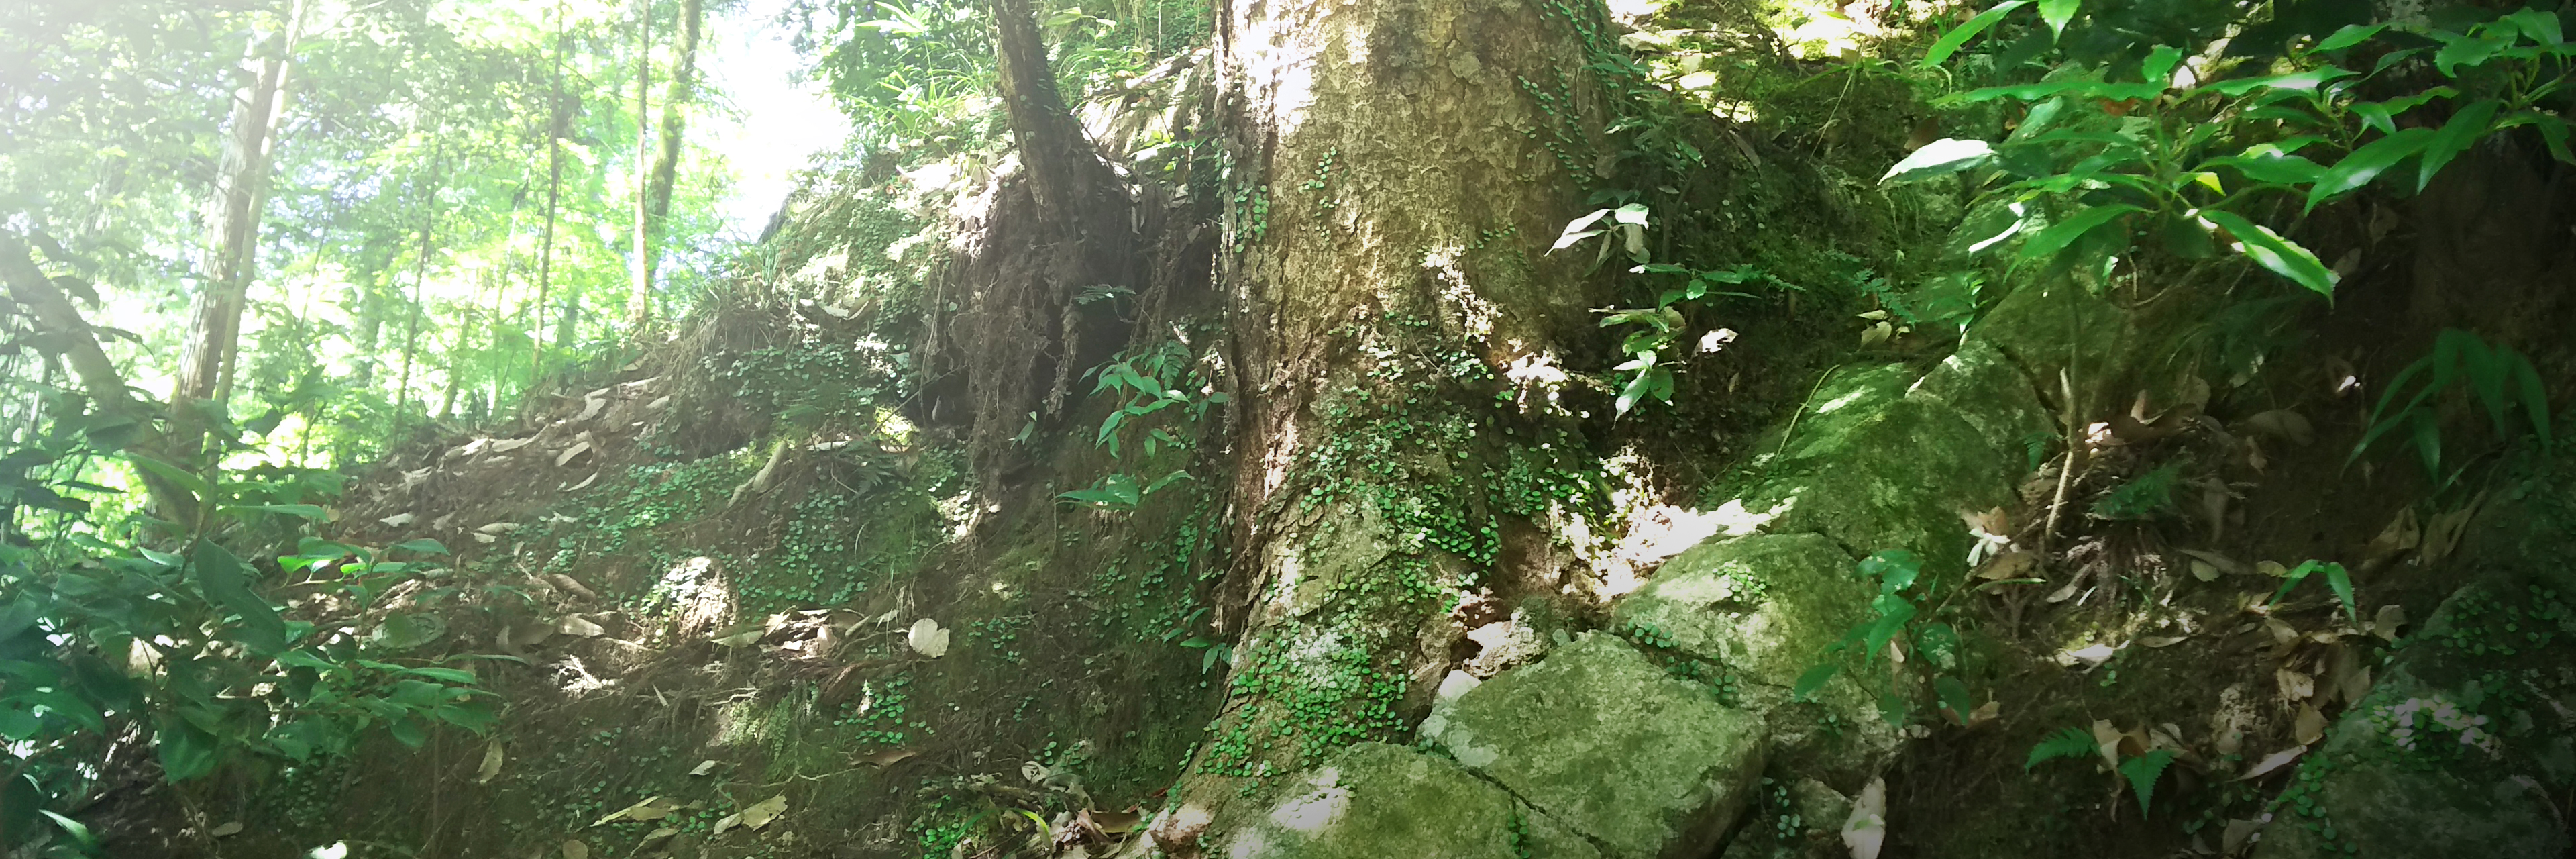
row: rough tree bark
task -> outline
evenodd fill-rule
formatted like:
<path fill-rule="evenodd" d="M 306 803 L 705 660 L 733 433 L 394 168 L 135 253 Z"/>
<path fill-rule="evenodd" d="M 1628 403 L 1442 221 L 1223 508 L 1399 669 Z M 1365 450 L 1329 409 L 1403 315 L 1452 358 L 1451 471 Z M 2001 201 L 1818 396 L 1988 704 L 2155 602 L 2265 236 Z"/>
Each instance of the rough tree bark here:
<path fill-rule="evenodd" d="M 283 31 L 254 35 L 242 64 L 253 82 L 234 96 L 229 128 L 207 213 L 209 241 L 202 264 L 203 285 L 194 301 L 172 402 L 176 451 L 194 468 L 209 418 L 194 404 L 210 400 L 220 403 L 229 392 L 232 368 L 238 351 L 239 328 L 251 276 L 279 123 L 283 116 L 293 52 L 300 38 L 307 4 L 298 0 L 289 14 Z"/>
<path fill-rule="evenodd" d="M 1231 99 L 1228 133 L 1236 170 L 1221 273 L 1242 387 L 1234 507 L 1243 511 L 1236 566 L 1219 598 L 1219 633 L 1235 637 L 1228 701 L 1174 793 L 1178 806 L 1154 832 L 1169 850 L 1188 853 L 1205 827 L 1238 816 L 1247 780 L 1302 769 L 1342 743 L 1395 737 L 1421 715 L 1447 661 L 1446 613 L 1460 589 L 1546 595 L 1572 586 L 1546 508 L 1506 473 L 1549 470 L 1577 417 L 1553 405 L 1566 347 L 1585 348 L 1608 292 L 1581 261 L 1543 256 L 1545 241 L 1576 212 L 1600 134 L 1582 30 L 1591 6 L 1516 0 L 1353 0 L 1329 3 L 1235 2 L 1222 13 L 1219 86 Z"/>

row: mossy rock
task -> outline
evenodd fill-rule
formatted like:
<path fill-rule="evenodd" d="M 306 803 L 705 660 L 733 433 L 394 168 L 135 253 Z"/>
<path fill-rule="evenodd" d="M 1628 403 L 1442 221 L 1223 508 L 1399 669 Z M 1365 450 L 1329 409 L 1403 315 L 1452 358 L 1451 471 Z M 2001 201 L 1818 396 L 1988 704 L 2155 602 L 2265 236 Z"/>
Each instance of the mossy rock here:
<path fill-rule="evenodd" d="M 1673 678 L 1619 638 L 1590 632 L 1538 663 L 1505 672 L 1462 695 L 1439 726 L 1426 726 L 1425 736 L 1440 743 L 1463 764 L 1600 847 L 1604 855 L 1624 859 L 1699 857 L 1711 854 L 1742 811 L 1761 772 L 1767 738 L 1758 714 L 1719 705 L 1708 688 Z"/>
<path fill-rule="evenodd" d="M 1234 859 L 1375 859 L 1392 855 L 1422 859 L 1505 859 L 1512 856 L 1512 796 L 1444 758 L 1382 743 L 1361 743 L 1342 750 L 1306 774 L 1272 808 L 1226 840 L 1214 854 Z"/>
<path fill-rule="evenodd" d="M 1745 705 L 1769 712 L 1775 742 L 1798 759 L 1844 775 L 1857 775 L 1901 745 L 1902 737 L 1881 718 L 1875 694 L 1847 671 L 1837 675 L 1816 696 L 1817 705 L 1838 717 L 1841 730 L 1826 732 L 1812 709 L 1784 707 L 1797 677 L 1815 666 L 1841 658 L 1831 650 L 1855 626 L 1873 617 L 1868 608 L 1876 588 L 1855 574 L 1853 557 L 1834 541 L 1818 534 L 1762 534 L 1703 543 L 1666 562 L 1646 586 L 1613 606 L 1612 621 L 1622 631 L 1644 628 L 1669 638 L 1672 650 L 1718 664 L 1733 675 Z"/>
<path fill-rule="evenodd" d="M 2576 581 L 2563 568 L 2531 572 L 2492 570 L 2453 594 L 2421 629 L 2410 635 L 2380 683 L 2338 721 L 2325 745 L 2307 758 L 2277 805 L 2255 856 L 2270 859 L 2345 856 L 2565 857 L 2575 850 L 2554 800 L 2576 786 L 2576 669 Z"/>
<path fill-rule="evenodd" d="M 1859 553 L 1903 547 L 1923 558 L 1928 574 L 1962 574 L 1971 539 L 1959 515 L 1964 511 L 1984 510 L 2014 500 L 2010 478 L 2018 471 L 2019 459 L 2006 460 L 1975 426 L 1943 403 L 1900 397 L 1870 410 L 1826 440 L 1796 445 L 1797 454 L 1772 466 L 1771 475 L 1747 494 L 1745 508 L 1774 514 L 1766 530 L 1776 533 L 1812 532 L 1824 535 Z"/>
<path fill-rule="evenodd" d="M 1998 348 L 1985 338 L 1970 338 L 1905 392 L 1908 399 L 1945 406 L 1975 428 L 2013 475 L 2036 470 L 2030 455 L 2035 442 L 2045 443 L 2058 437 L 2059 429 L 2040 400 L 2032 380 Z"/>

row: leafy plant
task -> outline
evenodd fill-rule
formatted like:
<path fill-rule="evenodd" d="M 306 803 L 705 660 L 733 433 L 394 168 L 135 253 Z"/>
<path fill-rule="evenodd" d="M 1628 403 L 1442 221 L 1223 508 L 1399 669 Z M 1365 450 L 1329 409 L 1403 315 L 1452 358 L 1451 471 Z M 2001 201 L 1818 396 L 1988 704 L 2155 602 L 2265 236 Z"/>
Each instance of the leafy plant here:
<path fill-rule="evenodd" d="M 2314 574 L 2322 572 L 2328 587 L 2346 612 L 2348 620 L 2359 625 L 2356 598 L 2348 571 L 2341 564 L 2310 560 L 2289 571 L 2281 585 L 2271 597 L 2270 602 L 2276 604 L 2297 585 Z"/>
<path fill-rule="evenodd" d="M 2487 135 L 2526 125 L 2536 128 L 2557 158 L 2568 162 L 2568 120 L 2540 105 L 2562 87 L 2576 48 L 2562 40 L 2554 15 L 2527 9 L 2459 32 L 2388 25 L 2350 26 L 2290 50 L 2285 73 L 2200 82 L 2203 69 L 2181 69 L 2189 49 L 2157 44 L 2141 59 L 2093 64 L 2069 56 L 2039 80 L 1979 87 L 1943 99 L 1952 106 L 2009 100 L 2030 105 L 2018 125 L 2000 142 L 1947 138 L 1919 148 L 1888 171 L 1882 181 L 1901 182 L 1965 173 L 1978 195 L 1953 245 L 1971 255 L 2010 245 L 2013 266 L 2099 272 L 2144 233 L 2182 259 L 2208 259 L 2223 242 L 2259 266 L 2328 298 L 2339 276 L 2303 246 L 2253 219 L 2257 213 L 2296 202 L 2304 212 L 2357 191 L 2412 158 L 2417 166 L 2412 188 L 2419 189 L 2459 154 Z M 2366 84 L 2430 50 L 2434 68 L 2457 84 L 2375 102 L 2361 97 Z M 1992 7 L 1936 40 L 1924 63 L 1935 66 L 2027 4 L 2016 0 Z M 2397 119 L 2446 98 L 2458 105 L 2439 127 L 2399 127 Z M 2082 4 L 2060 0 L 2037 4 L 2052 37 L 2065 31 Z M 2355 72 L 2337 64 L 2367 42 L 2388 44 L 2370 72 Z M 2338 152 L 2329 163 L 2309 156 Z"/>
<path fill-rule="evenodd" d="M 2099 754 L 2099 744 L 2090 733 L 2082 729 L 2069 727 L 2062 729 L 2048 736 L 2032 748 L 2025 763 L 2026 771 L 2050 760 L 2087 758 Z"/>
<path fill-rule="evenodd" d="M 2373 409 L 2367 430 L 2346 461 L 2357 460 L 2372 444 L 2402 429 L 2429 477 L 2447 487 L 2461 472 L 2443 473 L 2443 448 L 2436 398 L 2464 382 L 2468 397 L 2487 414 L 2497 439 L 2513 439 L 2520 434 L 2508 415 L 2518 409 L 2529 431 L 2547 448 L 2553 441 L 2546 392 L 2532 363 L 2520 353 L 2457 329 L 2446 329 L 2438 335 L 2432 352 L 2403 368 L 2390 382 Z"/>
<path fill-rule="evenodd" d="M 1614 209 L 1600 209 L 1567 223 L 1549 253 L 1599 237 L 1594 267 L 1606 261 L 1615 246 L 1635 264 L 1629 274 L 1681 276 L 1681 284 L 1660 289 L 1651 308 L 1609 310 L 1599 327 L 1626 326 L 1633 329 L 1623 337 L 1619 351 L 1629 359 L 1613 368 L 1620 375 L 1614 413 L 1623 416 L 1648 398 L 1670 405 L 1675 387 L 1673 367 L 1679 341 L 1689 334 L 1686 320 L 1678 307 L 1713 296 L 1755 298 L 1755 294 L 1722 288 L 1764 281 L 1789 289 L 1799 288 L 1748 265 L 1722 270 L 1700 270 L 1675 264 L 1651 262 L 1643 235 L 1649 224 L 1651 211 L 1643 204 L 1629 203 Z M 1733 338 L 1733 331 L 1719 328 L 1702 334 L 1700 351 L 1714 351 Z"/>
<path fill-rule="evenodd" d="M 2119 758 L 2114 771 L 2130 788 L 2137 800 L 2142 816 L 2149 813 L 2156 783 L 2177 756 L 2172 749 L 2153 749 L 2131 756 L 2115 743 L 2107 753 Z M 2083 729 L 2069 727 L 2049 735 L 2031 749 L 2025 763 L 2026 771 L 2051 760 L 2094 758 L 2105 753 L 2105 746 L 2091 733 Z"/>
<path fill-rule="evenodd" d="M 1914 588 L 1922 570 L 1919 559 L 1908 550 L 1888 549 L 1873 554 L 1857 564 L 1857 575 L 1876 582 L 1879 590 L 1870 603 L 1876 617 L 1855 625 L 1827 651 L 1837 656 L 1808 669 L 1792 684 L 1793 699 L 1810 699 L 1843 670 L 1851 652 L 1857 649 L 1863 665 L 1871 665 L 1897 640 L 1907 641 L 1919 658 L 1905 662 L 1930 675 L 1937 699 L 1954 723 L 1965 724 L 1972 707 L 1966 686 L 1948 673 L 1958 669 L 1960 641 L 1957 631 L 1946 622 L 1919 622 L 1924 604 L 1904 593 Z M 1882 717 L 1891 725 L 1902 725 L 1909 717 L 1912 706 L 1890 680 L 1882 679 L 1876 692 Z M 1928 583 L 1921 596 L 1929 598 Z"/>

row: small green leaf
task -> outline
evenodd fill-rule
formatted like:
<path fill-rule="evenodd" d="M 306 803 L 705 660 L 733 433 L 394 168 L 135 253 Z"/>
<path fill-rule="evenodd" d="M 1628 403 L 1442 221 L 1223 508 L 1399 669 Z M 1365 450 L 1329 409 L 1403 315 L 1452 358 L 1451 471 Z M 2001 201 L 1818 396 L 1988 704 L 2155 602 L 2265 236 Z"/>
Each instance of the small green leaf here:
<path fill-rule="evenodd" d="M 210 601 L 239 615 L 243 621 L 240 640 L 258 654 L 274 654 L 286 648 L 285 624 L 277 610 L 253 591 L 239 559 L 222 547 L 208 540 L 201 540 L 192 555 L 199 588 Z"/>
<path fill-rule="evenodd" d="M 1909 181 L 1954 173 L 1981 165 L 1993 159 L 1994 150 L 1986 141 L 1975 139 L 1945 138 L 1922 146 L 1890 168 L 1880 181 L 1884 183 L 1894 181 Z"/>
<path fill-rule="evenodd" d="M 2421 151 L 2430 143 L 2434 133 L 2432 129 L 2413 127 L 2401 129 L 2355 150 L 2333 165 L 2311 190 L 2305 210 L 2310 211 L 2323 202 L 2363 186 L 2389 168 Z"/>
<path fill-rule="evenodd" d="M 430 538 L 416 538 L 391 545 L 390 549 L 407 551 L 426 554 L 448 555 L 453 554 L 441 542 Z"/>
<path fill-rule="evenodd" d="M 2078 9 L 2080 0 L 2039 0 L 2039 14 L 2051 29 L 2054 36 L 2061 36 L 2065 27 L 2071 20 Z"/>
<path fill-rule="evenodd" d="M 2157 45 L 2142 62 L 2142 78 L 2147 83 L 2158 87 L 2159 91 L 2170 82 L 2173 69 L 2178 65 L 2183 55 L 2182 49 L 2169 45 Z"/>
<path fill-rule="evenodd" d="M 1937 697 L 1955 722 L 1964 725 L 1968 715 L 1974 708 L 1973 700 L 1964 684 L 1955 678 L 1945 675 L 1936 679 L 1934 685 Z"/>
<path fill-rule="evenodd" d="M 2202 217 L 2225 229 L 2237 239 L 2239 250 L 2261 266 L 2330 299 L 2340 278 L 2307 249 L 2237 215 L 2219 210 L 2206 210 L 2200 213 Z"/>
<path fill-rule="evenodd" d="M 129 453 L 129 462 L 151 475 L 167 480 L 192 493 L 200 500 L 211 496 L 212 488 L 203 478 L 170 464 L 136 453 Z"/>
<path fill-rule="evenodd" d="M 1857 572 L 1864 577 L 1879 579 L 1881 583 L 1882 593 L 1895 593 L 1911 585 L 1920 573 L 1920 559 L 1907 549 L 1887 549 L 1876 552 L 1859 562 Z"/>
<path fill-rule="evenodd" d="M 2175 757 L 2175 753 L 2168 749 L 2158 749 L 2122 762 L 2118 769 L 2132 787 L 2140 806 L 2142 817 L 2148 814 L 2156 782 Z"/>
<path fill-rule="evenodd" d="M 88 826 L 66 816 L 46 809 L 37 809 L 39 813 L 50 820 L 59 827 L 76 843 L 86 849 L 95 850 L 99 844 Z"/>
<path fill-rule="evenodd" d="M 2474 103 L 2454 114 L 2426 145 L 2420 165 L 2418 189 L 2419 193 L 2443 167 L 2488 132 L 2501 103 L 2493 98 Z"/>
<path fill-rule="evenodd" d="M 2355 595 L 2348 571 L 2340 563 L 2326 563 L 2323 568 L 2329 587 L 2346 611 L 2348 619 L 2355 627 L 2359 625 Z"/>
<path fill-rule="evenodd" d="M 1815 693 L 1822 689 L 1838 672 L 1839 666 L 1833 663 L 1815 665 L 1801 674 L 1793 685 L 1792 692 L 1793 699 L 1801 701 L 1812 700 Z"/>
<path fill-rule="evenodd" d="M 2527 7 L 2503 17 L 2500 22 L 2510 22 L 2536 43 L 2545 46 L 2556 46 L 2564 42 L 2559 19 L 2556 14 Z"/>
<path fill-rule="evenodd" d="M 2017 254 L 2020 260 L 2043 263 L 2053 259 L 2069 245 L 2093 230 L 2113 221 L 2123 215 L 2146 211 L 2142 207 L 2126 204 L 2116 204 L 2086 209 L 2030 236 Z"/>
<path fill-rule="evenodd" d="M 326 520 L 328 516 L 327 512 L 319 506 L 307 504 L 260 504 L 256 505 L 224 505 L 217 508 L 218 513 L 267 513 L 299 517 L 316 521 Z"/>
<path fill-rule="evenodd" d="M 1942 35 L 1929 49 L 1918 65 L 1924 68 L 1937 67 L 1977 35 L 1992 26 L 2013 10 L 2027 4 L 2028 0 L 2006 0 L 1973 17 L 1968 21 Z"/>
<path fill-rule="evenodd" d="M 172 782 L 183 782 L 203 776 L 212 771 L 216 762 L 216 738 L 184 720 L 165 715 L 159 719 L 159 729 L 155 734 L 156 750 L 164 769 L 165 777 Z"/>
<path fill-rule="evenodd" d="M 2315 50 L 2322 51 L 2338 51 L 2352 47 L 2375 36 L 2386 28 L 2387 24 L 2376 24 L 2366 25 L 2354 24 L 2344 26 L 2318 43 Z"/>

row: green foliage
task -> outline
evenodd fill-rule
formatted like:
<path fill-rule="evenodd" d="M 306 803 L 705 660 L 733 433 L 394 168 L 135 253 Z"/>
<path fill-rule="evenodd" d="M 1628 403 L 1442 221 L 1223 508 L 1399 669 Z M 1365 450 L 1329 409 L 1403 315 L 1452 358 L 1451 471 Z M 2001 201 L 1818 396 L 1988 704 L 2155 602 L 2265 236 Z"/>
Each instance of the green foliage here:
<path fill-rule="evenodd" d="M 2391 379 L 2372 412 L 2368 428 L 2346 461 L 2356 460 L 2373 444 L 2401 429 L 2408 431 L 2408 441 L 2429 477 L 2445 487 L 2458 478 L 2462 470 L 2445 473 L 2438 398 L 2463 385 L 2468 399 L 2489 417 L 2495 439 L 2515 439 L 2525 427 L 2546 448 L 2553 442 L 2546 391 L 2533 364 L 2517 351 L 2453 328 L 2439 333 L 2432 352 L 2405 367 Z M 2517 409 L 2524 420 L 2520 425 L 2508 419 Z"/>
<path fill-rule="evenodd" d="M 25 545 L 0 546 L 0 733 L 40 801 L 85 793 L 106 739 L 132 729 L 148 740 L 170 781 L 198 780 L 238 757 L 263 756 L 308 763 L 348 754 L 362 735 L 378 730 L 415 749 L 440 725 L 487 732 L 497 716 L 492 697 L 458 658 L 423 660 L 400 654 L 445 634 L 434 616 L 392 612 L 368 636 L 317 628 L 316 619 L 285 611 L 262 595 L 264 574 L 207 534 L 183 537 L 165 552 L 148 540 L 122 541 L 60 519 Z M 456 590 L 439 564 L 387 559 L 366 548 L 301 537 L 295 553 L 277 559 L 280 571 L 305 574 L 363 611 L 391 587 L 415 580 L 431 584 L 414 598 L 425 606 Z M 309 485 L 287 490 L 255 480 L 209 479 L 173 470 L 214 505 L 240 514 L 228 533 L 247 535 L 281 517 L 300 523 L 312 514 L 308 504 L 227 504 L 234 498 L 308 494 Z M 400 543 L 385 553 L 445 554 L 436 540 L 418 539 Z M 85 830 L 61 826 L 72 843 L 88 841 Z"/>
<path fill-rule="evenodd" d="M 2322 572 L 2329 588 L 2346 612 L 2348 620 L 2355 624 L 2359 623 L 2355 595 L 2348 571 L 2341 564 L 2310 560 L 2289 571 L 2280 586 L 2272 596 L 2270 601 L 2276 604 L 2298 584 L 2314 574 Z"/>
<path fill-rule="evenodd" d="M 2117 487 L 2094 503 L 2090 514 L 2096 518 L 2111 520 L 2144 520 L 2168 513 L 2174 509 L 2173 492 L 2180 478 L 2181 464 L 2172 463 L 2151 470 Z"/>
<path fill-rule="evenodd" d="M 1883 182 L 1965 173 L 1978 196 L 1954 244 L 1975 253 L 2011 245 L 2013 265 L 2094 276 L 2146 235 L 2178 258 L 2205 259 L 2224 241 L 2257 265 L 2317 294 L 2331 297 L 2338 276 L 2311 252 L 2255 218 L 2292 202 L 2307 210 L 2355 192 L 2412 158 L 2418 164 L 2408 190 L 2419 190 L 2460 153 L 2487 136 L 2524 125 L 2534 126 L 2563 161 L 2569 121 L 2541 106 L 2561 88 L 2576 48 L 2561 40 L 2554 16 L 2528 10 L 2456 31 L 2431 27 L 2355 26 L 2289 49 L 2288 72 L 2202 81 L 2203 68 L 2175 71 L 2195 45 L 2136 41 L 2137 30 L 2123 34 L 2133 49 L 2104 52 L 2095 31 L 2113 31 L 2128 7 L 2085 8 L 2084 40 L 2059 48 L 2036 48 L 2064 35 L 2080 11 L 2077 2 L 2039 3 L 2046 31 L 2005 49 L 2005 55 L 2025 59 L 2054 51 L 2059 60 L 2041 79 L 1972 88 L 1945 98 L 1952 107 L 2007 100 L 2030 105 L 2018 126 L 2000 143 L 1949 138 L 1924 146 L 1889 170 Z M 2450 85 L 2387 99 L 2368 99 L 2401 61 L 2427 53 Z M 1979 34 L 2003 25 L 2025 2 L 1993 6 L 1936 40 L 1923 64 L 1937 66 Z M 2447 98 L 2455 107 L 2439 128 L 2395 125 L 2397 119 Z M 2340 65 L 2368 45 L 2382 50 L 2370 72 L 2356 72 Z M 2321 162 L 2309 156 L 2340 151 L 2343 157 Z"/>
<path fill-rule="evenodd" d="M 2025 763 L 2025 770 L 2035 768 L 2038 764 L 2052 760 L 2089 758 L 2099 753 L 2099 744 L 2090 733 L 2081 728 L 2063 728 L 2048 736 L 2032 748 Z"/>
<path fill-rule="evenodd" d="M 1971 695 L 1954 674 L 1960 669 L 1960 635 L 1950 624 L 1922 618 L 1931 590 L 1929 583 L 1917 590 L 1922 564 L 1914 554 L 1901 548 L 1877 551 L 1857 564 L 1856 575 L 1876 582 L 1878 592 L 1869 603 L 1875 618 L 1858 623 L 1828 649 L 1829 659 L 1807 669 L 1791 686 L 1793 700 L 1810 700 L 1843 670 L 1856 650 L 1863 665 L 1872 665 L 1897 640 L 1907 641 L 1916 657 L 1904 663 L 1928 679 L 1946 719 L 1963 726 L 1973 708 Z M 1891 725 L 1903 725 L 1911 716 L 1912 706 L 1908 692 L 1898 687 L 1886 672 L 1855 672 L 1854 676 L 1873 683 L 1882 717 Z"/>
<path fill-rule="evenodd" d="M 2176 753 L 2170 749 L 2155 749 L 2138 756 L 2124 759 L 2116 769 L 2127 780 L 2138 802 L 2142 817 L 2148 815 L 2155 786 L 2161 775 L 2176 757 Z"/>

